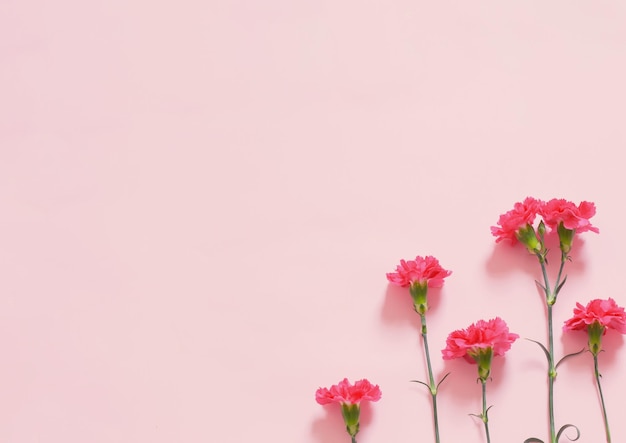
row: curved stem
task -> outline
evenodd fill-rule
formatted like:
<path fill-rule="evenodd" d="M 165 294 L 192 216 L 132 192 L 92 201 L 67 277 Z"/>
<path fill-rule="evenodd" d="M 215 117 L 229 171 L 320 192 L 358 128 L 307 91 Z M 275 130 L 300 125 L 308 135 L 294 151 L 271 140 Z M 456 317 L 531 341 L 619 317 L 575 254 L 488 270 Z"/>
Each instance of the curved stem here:
<path fill-rule="evenodd" d="M 435 437 L 436 443 L 440 443 L 437 407 L 437 385 L 435 384 L 429 351 L 427 335 L 426 317 L 424 313 L 420 313 L 421 327 L 421 334 L 423 339 L 424 353 L 425 351 L 429 380 L 429 385 L 432 401 L 433 418 Z"/>
<path fill-rule="evenodd" d="M 486 435 L 487 443 L 490 443 L 490 436 L 488 424 L 488 413 L 486 405 L 486 380 L 481 379 L 482 387 L 482 415 L 481 417 L 484 423 L 485 431 Z"/>
<path fill-rule="evenodd" d="M 601 402 L 604 424 L 605 428 L 606 440 L 607 443 L 611 443 L 610 433 L 608 421 L 603 393 L 600 382 L 600 378 L 601 376 L 599 372 L 598 365 L 598 355 L 594 353 L 594 369 L 595 377 Z"/>

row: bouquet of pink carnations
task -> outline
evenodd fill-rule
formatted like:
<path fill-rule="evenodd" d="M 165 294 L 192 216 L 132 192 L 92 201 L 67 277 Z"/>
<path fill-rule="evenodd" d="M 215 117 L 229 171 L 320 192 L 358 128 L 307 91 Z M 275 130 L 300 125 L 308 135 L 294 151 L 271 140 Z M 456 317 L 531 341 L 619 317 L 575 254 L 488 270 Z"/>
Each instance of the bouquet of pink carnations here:
<path fill-rule="evenodd" d="M 496 226 L 490 228 L 498 243 L 503 241 L 524 246 L 528 254 L 535 257 L 540 268 L 541 281 L 536 281 L 544 296 L 547 319 L 547 345 L 538 340 L 528 339 L 539 346 L 547 360 L 547 380 L 548 388 L 547 411 L 549 432 L 548 443 L 557 443 L 567 430 L 573 430 L 575 434 L 570 441 L 580 438 L 580 430 L 574 424 L 565 424 L 558 428 L 555 422 L 554 385 L 560 364 L 567 359 L 583 353 L 585 349 L 556 359 L 554 347 L 553 309 L 567 280 L 565 271 L 576 236 L 585 232 L 600 232 L 590 221 L 597 211 L 593 203 L 584 201 L 578 205 L 563 199 L 552 199 L 547 202 L 528 196 L 524 201 L 516 203 L 512 209 L 500 216 Z M 518 338 L 518 334 L 510 332 L 506 323 L 500 316 L 487 320 L 478 320 L 467 327 L 450 333 L 441 354 L 444 359 L 462 358 L 476 366 L 482 389 L 482 411 L 478 414 L 470 414 L 483 422 L 486 442 L 491 443 L 486 395 L 487 382 L 491 377 L 493 358 L 504 355 Z M 441 442 L 437 400 L 439 387 L 449 374 L 436 381 L 433 373 L 428 338 L 427 318 L 429 288 L 440 288 L 452 273 L 440 265 L 438 259 L 432 256 L 418 256 L 413 260 L 401 260 L 394 271 L 386 274 L 388 282 L 408 289 L 421 326 L 421 341 L 426 362 L 427 381 L 412 380 L 425 386 L 430 394 L 435 443 Z M 595 381 L 599 395 L 607 443 L 612 442 L 604 398 L 600 382 L 598 356 L 602 348 L 602 338 L 610 329 L 626 334 L 626 311 L 612 299 L 593 299 L 585 306 L 577 302 L 572 318 L 565 322 L 562 330 L 585 330 L 588 335 L 588 350 L 593 357 Z M 365 401 L 378 401 L 381 397 L 381 389 L 364 378 L 353 385 L 345 379 L 329 389 L 321 387 L 315 394 L 319 404 L 339 403 L 347 431 L 354 443 L 359 429 L 360 402 Z M 558 235 L 559 247 L 555 281 L 549 279 L 548 263 L 553 261 L 545 240 L 547 235 Z M 545 443 L 540 438 L 530 437 L 524 443 Z"/>

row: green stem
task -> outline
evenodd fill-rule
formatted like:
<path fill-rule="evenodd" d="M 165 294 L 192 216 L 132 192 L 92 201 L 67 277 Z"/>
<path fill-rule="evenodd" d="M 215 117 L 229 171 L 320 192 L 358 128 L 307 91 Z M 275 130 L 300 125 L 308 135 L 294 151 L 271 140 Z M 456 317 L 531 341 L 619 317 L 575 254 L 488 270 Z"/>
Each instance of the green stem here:
<path fill-rule="evenodd" d="M 548 396 L 550 432 L 550 438 L 552 443 L 557 443 L 555 427 L 554 406 L 554 383 L 557 375 L 554 363 L 553 325 L 552 305 L 547 305 L 548 313 L 548 324 L 549 346 L 549 353 L 550 357 L 548 379 L 548 385 L 549 391 Z"/>
<path fill-rule="evenodd" d="M 594 353 L 594 369 L 595 377 L 601 401 L 603 417 L 605 429 L 606 439 L 606 443 L 611 443 L 611 440 L 609 427 L 604 398 L 603 393 L 601 386 L 600 379 L 601 376 L 599 372 L 598 365 L 598 355 Z"/>
<path fill-rule="evenodd" d="M 548 349 L 549 357 L 548 380 L 548 402 L 549 416 L 550 438 L 550 443 L 557 443 L 556 434 L 554 412 L 554 382 L 557 375 L 554 362 L 553 318 L 553 306 L 556 301 L 556 296 L 552 294 L 550 287 L 545 261 L 543 257 L 538 254 L 544 280 L 544 284 L 546 300 L 548 323 Z M 557 281 L 557 288 L 564 262 L 564 261 L 562 260 Z"/>
<path fill-rule="evenodd" d="M 485 430 L 487 441 L 487 443 L 490 443 L 490 436 L 488 424 L 488 413 L 486 405 L 486 380 L 481 379 L 482 387 L 482 414 L 481 418 L 484 423 Z"/>
<path fill-rule="evenodd" d="M 351 443 L 357 443 L 356 438 L 357 437 L 353 436 L 351 438 Z"/>
<path fill-rule="evenodd" d="M 435 383 L 432 368 L 428 344 L 427 334 L 426 317 L 424 313 L 420 313 L 421 327 L 421 334 L 422 336 L 428 371 L 429 381 L 429 385 L 432 401 L 433 418 L 435 437 L 436 443 L 440 443 L 439 429 L 437 409 L 437 386 Z"/>

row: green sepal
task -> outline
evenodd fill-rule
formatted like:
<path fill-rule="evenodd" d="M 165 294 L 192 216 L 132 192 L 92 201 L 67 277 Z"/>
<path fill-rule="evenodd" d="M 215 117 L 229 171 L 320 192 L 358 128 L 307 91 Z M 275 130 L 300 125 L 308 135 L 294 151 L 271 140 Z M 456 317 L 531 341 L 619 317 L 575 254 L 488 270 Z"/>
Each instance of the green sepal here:
<path fill-rule="evenodd" d="M 409 288 L 411 296 L 413 300 L 415 311 L 421 315 L 423 315 L 428 311 L 427 297 L 428 287 L 427 282 L 422 282 L 416 281 L 411 284 Z"/>
<path fill-rule="evenodd" d="M 589 349 L 594 356 L 596 357 L 601 350 L 601 345 L 602 337 L 605 331 L 605 326 L 601 325 L 598 321 L 594 321 L 592 324 L 588 325 L 587 329 L 588 335 L 588 341 Z"/>
<path fill-rule="evenodd" d="M 531 224 L 527 224 L 527 225 L 523 227 L 516 231 L 516 238 L 525 246 L 529 252 L 535 254 L 539 253 L 544 250 L 543 244 L 537 236 L 536 232 Z"/>
<path fill-rule="evenodd" d="M 563 222 L 560 222 L 557 227 L 557 230 L 560 242 L 560 248 L 565 257 L 570 252 L 572 247 L 575 231 L 576 230 L 565 228 Z"/>
<path fill-rule="evenodd" d="M 341 403 L 341 409 L 343 418 L 346 425 L 346 429 L 350 436 L 355 437 L 359 430 L 360 404 Z"/>

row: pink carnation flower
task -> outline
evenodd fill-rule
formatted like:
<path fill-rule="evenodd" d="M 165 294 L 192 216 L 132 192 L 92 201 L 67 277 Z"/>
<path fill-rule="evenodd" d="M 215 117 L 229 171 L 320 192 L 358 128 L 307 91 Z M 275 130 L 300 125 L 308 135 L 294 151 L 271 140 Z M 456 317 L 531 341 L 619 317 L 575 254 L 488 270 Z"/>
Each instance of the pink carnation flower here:
<path fill-rule="evenodd" d="M 319 388 L 316 392 L 315 397 L 317 402 L 322 405 L 333 403 L 337 403 L 351 405 L 358 405 L 362 401 L 378 401 L 381 397 L 381 391 L 378 385 L 373 385 L 366 379 L 358 380 L 352 386 L 346 377 L 341 382 L 328 388 Z"/>
<path fill-rule="evenodd" d="M 440 266 L 439 262 L 434 256 L 428 256 L 424 257 L 418 256 L 413 260 L 406 261 L 401 260 L 394 273 L 387 273 L 386 275 L 389 282 L 402 287 L 406 287 L 410 286 L 414 283 L 418 283 L 429 287 L 438 288 L 443 286 L 444 279 L 452 273 Z"/>
<path fill-rule="evenodd" d="M 458 358 L 462 358 L 471 363 L 476 363 L 476 358 L 484 351 L 491 349 L 494 356 L 501 356 L 510 349 L 512 344 L 520 335 L 510 332 L 506 322 L 497 316 L 496 318 L 486 321 L 480 320 L 467 328 L 450 333 L 446 341 L 446 348 L 442 350 L 443 358 L 447 360 Z"/>
<path fill-rule="evenodd" d="M 606 333 L 607 328 L 613 329 L 623 334 L 626 334 L 626 314 L 624 308 L 617 305 L 611 297 L 606 300 L 596 299 L 592 300 L 584 307 L 580 303 L 576 303 L 576 308 L 574 308 L 574 316 L 565 322 L 563 330 L 586 330 L 590 326 L 596 323 L 603 327 L 603 333 Z"/>
<path fill-rule="evenodd" d="M 595 227 L 590 223 L 589 219 L 595 215 L 596 211 L 595 204 L 591 202 L 583 201 L 577 206 L 572 202 L 561 199 L 552 199 L 544 204 L 541 208 L 540 213 L 543 218 L 545 223 L 552 229 L 556 229 L 561 222 L 566 229 L 574 230 L 578 233 L 589 231 L 599 233 L 599 229 Z"/>
<path fill-rule="evenodd" d="M 538 213 L 540 212 L 543 202 L 532 197 L 527 197 L 524 201 L 515 203 L 514 208 L 500 216 L 498 222 L 498 226 L 492 226 L 491 229 L 492 234 L 497 237 L 496 242 L 504 240 L 508 240 L 515 244 L 517 238 L 516 235 L 519 230 L 529 225 L 532 225 Z"/>

